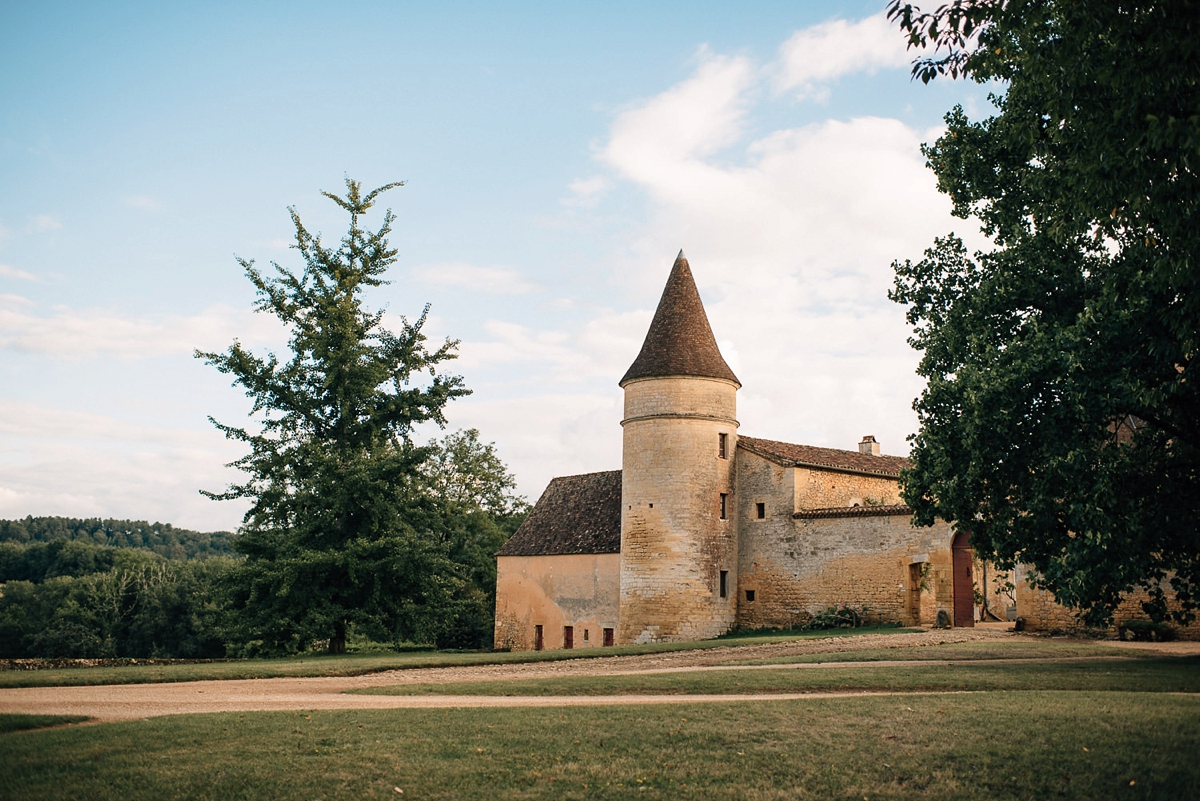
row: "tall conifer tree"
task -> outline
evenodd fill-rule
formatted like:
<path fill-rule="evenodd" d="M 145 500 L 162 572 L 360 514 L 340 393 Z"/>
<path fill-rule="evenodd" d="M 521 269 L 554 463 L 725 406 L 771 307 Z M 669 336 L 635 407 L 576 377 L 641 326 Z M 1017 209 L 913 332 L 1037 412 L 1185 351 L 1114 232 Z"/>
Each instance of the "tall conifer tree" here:
<path fill-rule="evenodd" d="M 347 179 L 345 197 L 323 192 L 350 215 L 348 231 L 334 247 L 307 231 L 295 209 L 289 208 L 304 271 L 297 273 L 273 263 L 276 276 L 263 275 L 250 260 L 238 259 L 257 292 L 256 311 L 273 314 L 290 330 L 290 359 L 257 356 L 235 341 L 226 352 L 197 352 L 197 356 L 233 378 L 253 401 L 252 415 L 261 421 L 256 430 L 212 421 L 228 438 L 247 444 L 251 453 L 232 463 L 248 477 L 220 493 L 204 493 L 217 500 L 247 498 L 251 503 L 234 546 L 247 557 L 235 576 L 233 594 L 238 637 L 254 652 L 300 651 L 326 639 L 331 653 L 344 651 L 348 626 L 380 639 L 433 639 L 439 615 L 463 584 L 462 569 L 451 560 L 435 530 L 437 512 L 422 485 L 420 471 L 431 450 L 412 441 L 413 428 L 424 421 L 444 424 L 443 409 L 450 400 L 468 393 L 459 377 L 440 373 L 440 365 L 455 357 L 456 341 L 431 349 L 423 332 L 428 306 L 414 322 L 403 318 L 397 333 L 381 327 L 382 311 L 370 311 L 363 305 L 363 290 L 389 283 L 381 277 L 397 257 L 387 240 L 394 217 L 388 209 L 378 230 L 365 230 L 360 221 L 381 193 L 403 184 L 393 183 L 363 194 L 359 182 Z"/>

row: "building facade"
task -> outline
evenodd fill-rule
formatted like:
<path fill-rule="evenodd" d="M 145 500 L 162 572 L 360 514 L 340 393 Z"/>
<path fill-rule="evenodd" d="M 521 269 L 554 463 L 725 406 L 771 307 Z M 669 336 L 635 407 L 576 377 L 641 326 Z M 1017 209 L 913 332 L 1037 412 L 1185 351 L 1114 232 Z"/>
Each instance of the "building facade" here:
<path fill-rule="evenodd" d="M 498 553 L 495 646 L 514 650 L 597 647 L 615 644 L 706 639 L 739 628 L 796 627 L 827 608 L 843 604 L 863 607 L 870 619 L 887 624 L 971 626 L 981 612 L 969 536 L 940 521 L 932 527 L 915 527 L 899 493 L 899 474 L 907 460 L 882 454 L 873 436 L 864 437 L 855 450 L 830 449 L 741 436 L 735 411 L 740 383 L 720 353 L 683 252 L 674 264 L 640 353 L 620 382 L 624 395 L 622 470 L 554 478 L 519 530 Z M 1002 620 L 1010 613 L 996 595 L 982 613 Z"/>

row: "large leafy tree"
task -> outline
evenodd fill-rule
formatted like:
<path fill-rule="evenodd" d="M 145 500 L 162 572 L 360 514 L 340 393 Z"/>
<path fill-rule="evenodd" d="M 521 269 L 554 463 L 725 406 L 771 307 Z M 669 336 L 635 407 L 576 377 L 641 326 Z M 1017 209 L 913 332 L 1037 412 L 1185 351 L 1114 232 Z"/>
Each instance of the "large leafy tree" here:
<path fill-rule="evenodd" d="M 1200 572 L 1200 384 L 1197 364 L 1200 312 L 1200 3 L 1190 0 L 956 0 L 929 12 L 895 0 L 888 12 L 925 56 L 914 63 L 914 76 L 927 82 L 945 75 L 992 83 L 995 114 L 975 121 L 957 107 L 946 116 L 947 130 L 924 154 L 959 218 L 977 217 L 994 247 L 971 255 L 955 236 L 938 239 L 920 262 L 897 264 L 893 299 L 906 304 L 927 387 L 915 405 L 920 421 L 904 492 L 920 523 L 941 517 L 971 531 L 977 552 L 1003 565 L 1032 564 L 1041 583 L 1091 623 L 1104 624 L 1122 598 L 1141 588 L 1151 593 L 1145 609 L 1157 619 L 1192 620 Z M 1169 609 L 1167 587 L 1172 587 L 1178 603 Z"/>
<path fill-rule="evenodd" d="M 374 232 L 360 222 L 382 192 L 401 184 L 390 184 L 364 194 L 359 183 L 348 179 L 346 196 L 323 193 L 349 214 L 349 231 L 332 247 L 306 229 L 295 209 L 289 209 L 304 270 L 298 272 L 273 264 L 276 275 L 265 275 L 249 260 L 238 259 L 257 292 L 256 311 L 274 314 L 290 331 L 290 359 L 255 355 L 236 342 L 225 352 L 196 353 L 244 388 L 260 424 L 255 430 L 213 422 L 227 437 L 249 445 L 251 452 L 231 465 L 245 472 L 246 481 L 209 496 L 218 499 L 248 498 L 251 503 L 234 546 L 247 557 L 232 582 L 237 636 L 249 651 L 295 651 L 327 639 L 330 652 L 344 651 L 348 626 L 384 641 L 402 638 L 432 640 L 466 580 L 437 532 L 443 523 L 436 502 L 426 490 L 422 467 L 434 449 L 413 443 L 414 426 L 428 422 L 444 424 L 443 409 L 451 399 L 467 394 L 460 378 L 440 372 L 441 364 L 455 357 L 455 341 L 430 348 L 424 333 L 425 313 L 392 332 L 381 326 L 382 312 L 365 308 L 363 290 L 386 283 L 382 276 L 397 254 L 386 241 L 394 218 L 390 209 Z"/>

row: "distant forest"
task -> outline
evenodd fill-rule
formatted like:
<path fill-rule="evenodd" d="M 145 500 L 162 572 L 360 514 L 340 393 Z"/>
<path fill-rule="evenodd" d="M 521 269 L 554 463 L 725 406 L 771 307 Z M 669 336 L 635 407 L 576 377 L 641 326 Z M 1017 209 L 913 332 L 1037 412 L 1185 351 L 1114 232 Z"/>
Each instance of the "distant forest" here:
<path fill-rule="evenodd" d="M 197 532 L 157 522 L 92 518 L 84 519 L 61 517 L 28 517 L 17 520 L 0 520 L 0 543 L 6 542 L 20 544 L 50 543 L 63 540 L 84 542 L 89 544 L 149 550 L 169 560 L 183 560 L 236 555 L 230 543 L 231 532 Z"/>

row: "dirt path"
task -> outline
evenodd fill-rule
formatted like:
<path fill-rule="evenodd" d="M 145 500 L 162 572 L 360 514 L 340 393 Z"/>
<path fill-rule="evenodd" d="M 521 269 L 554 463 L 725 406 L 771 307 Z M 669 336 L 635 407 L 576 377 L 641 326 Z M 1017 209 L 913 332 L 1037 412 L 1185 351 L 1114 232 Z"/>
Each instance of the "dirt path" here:
<path fill-rule="evenodd" d="M 97 721 L 105 721 L 208 712 L 459 707 L 569 706 L 585 705 L 694 703 L 816 697 L 812 694 L 647 696 L 534 697 L 494 696 L 386 696 L 345 694 L 345 690 L 398 684 L 543 678 L 556 676 L 627 675 L 716 668 L 733 660 L 759 659 L 882 648 L 896 648 L 898 660 L 868 663 L 873 666 L 913 664 L 902 658 L 907 648 L 968 641 L 1025 642 L 1038 640 L 1001 631 L 974 631 L 961 629 L 910 634 L 885 634 L 751 646 L 741 646 L 649 655 L 604 657 L 557 662 L 416 669 L 384 672 L 355 677 L 292 678 L 185 682 L 179 683 L 0 689 L 0 713 L 85 715 Z M 826 667 L 847 667 L 864 663 L 807 663 L 765 667 L 807 669 Z M 840 697 L 879 693 L 822 693 L 819 697 Z M 925 666 L 939 662 L 921 661 Z"/>

